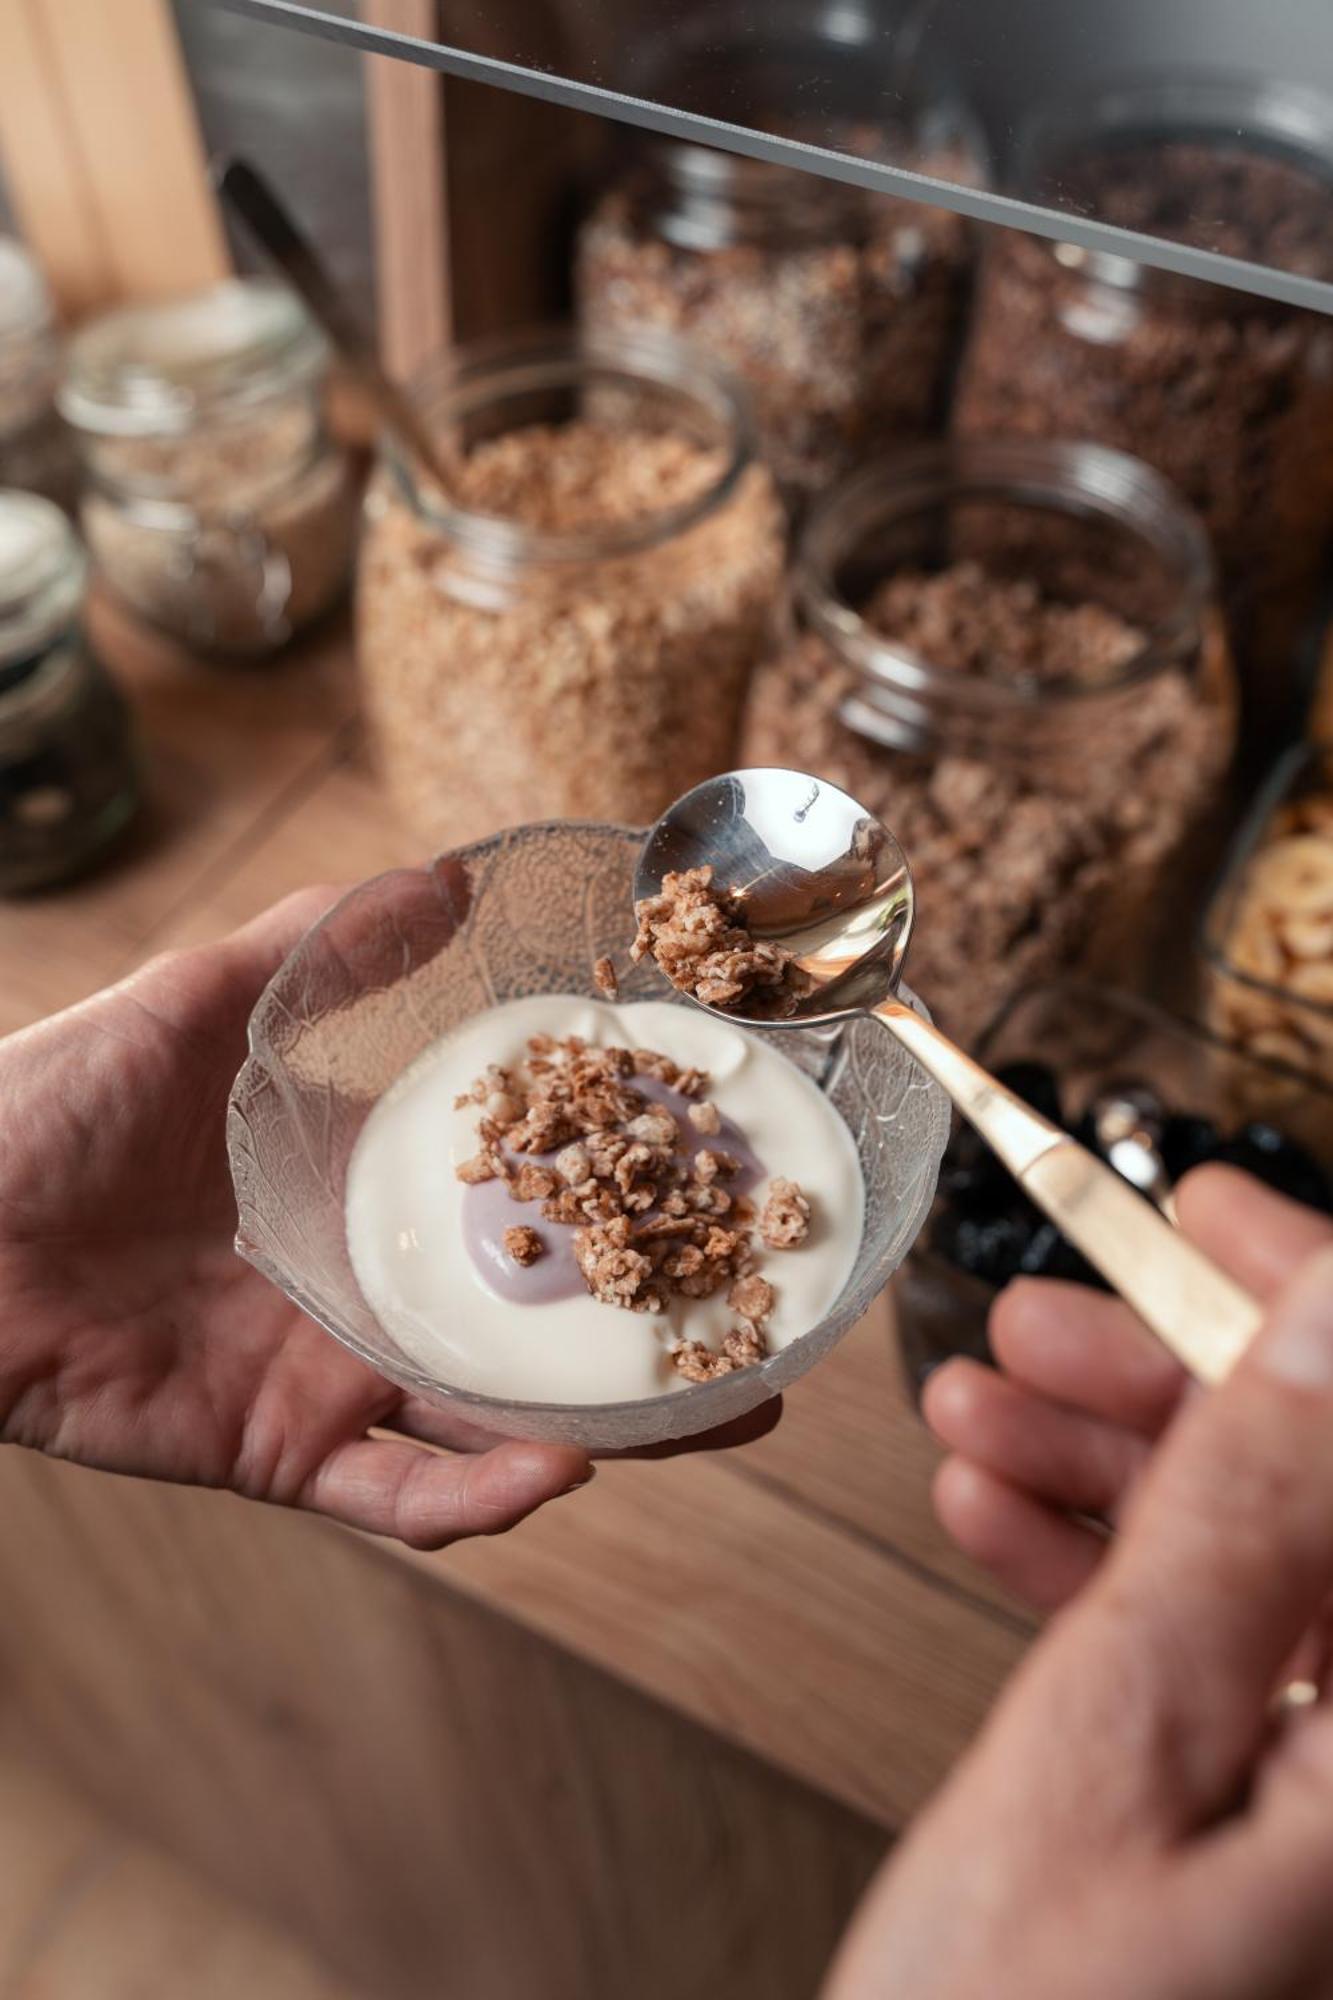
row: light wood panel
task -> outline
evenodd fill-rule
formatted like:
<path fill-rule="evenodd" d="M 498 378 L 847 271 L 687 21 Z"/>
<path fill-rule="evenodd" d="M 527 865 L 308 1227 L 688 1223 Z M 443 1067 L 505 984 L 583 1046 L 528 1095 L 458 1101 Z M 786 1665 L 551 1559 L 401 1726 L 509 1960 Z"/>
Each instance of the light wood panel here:
<path fill-rule="evenodd" d="M 381 360 L 395 378 L 407 380 L 432 356 L 448 346 L 452 330 L 447 229 L 445 129 L 446 82 L 437 72 L 387 57 L 366 56 L 365 61 L 375 233 L 376 283 Z M 436 0 L 364 0 L 363 17 L 374 26 L 425 39 L 434 38 L 437 13 Z"/>
<path fill-rule="evenodd" d="M 114 290 L 110 253 L 81 151 L 71 131 L 68 110 L 48 44 L 47 21 L 37 0 L 7 0 L 0 7 L 0 158 L 10 204 L 63 312 L 72 319 L 109 300 Z"/>

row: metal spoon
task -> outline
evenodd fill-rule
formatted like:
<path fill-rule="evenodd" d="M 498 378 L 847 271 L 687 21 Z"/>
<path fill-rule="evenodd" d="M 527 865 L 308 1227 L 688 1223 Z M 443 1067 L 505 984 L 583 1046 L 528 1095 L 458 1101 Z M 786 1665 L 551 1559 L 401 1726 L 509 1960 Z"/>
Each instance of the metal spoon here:
<path fill-rule="evenodd" d="M 1105 1090 L 1091 1105 L 1090 1118 L 1100 1152 L 1118 1173 L 1153 1201 L 1173 1223 L 1176 1219 L 1173 1185 L 1160 1151 L 1163 1116 L 1162 1106 L 1155 1093 L 1144 1085 L 1126 1084 Z"/>
<path fill-rule="evenodd" d="M 764 1027 L 832 1025 L 864 1013 L 878 1019 L 937 1081 L 1028 1193 L 1176 1357 L 1203 1381 L 1221 1380 L 1256 1333 L 1262 1317 L 1259 1305 L 1101 1160 L 1007 1089 L 895 995 L 914 920 L 914 891 L 905 855 L 890 831 L 853 798 L 821 780 L 791 770 L 743 770 L 707 781 L 676 802 L 645 839 L 636 873 L 635 900 L 658 895 L 666 873 L 710 864 L 716 888 L 738 893 L 752 935 L 784 944 L 812 984 L 782 1020 L 711 1008 L 721 1018 Z"/>

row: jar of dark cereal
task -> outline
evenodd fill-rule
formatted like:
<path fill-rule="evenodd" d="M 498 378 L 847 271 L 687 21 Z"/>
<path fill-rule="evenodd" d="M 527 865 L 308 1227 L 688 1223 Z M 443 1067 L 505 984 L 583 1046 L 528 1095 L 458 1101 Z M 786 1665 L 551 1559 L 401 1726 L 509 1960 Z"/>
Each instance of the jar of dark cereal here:
<path fill-rule="evenodd" d="M 56 410 L 55 397 L 61 362 L 60 345 L 49 294 L 38 268 L 15 240 L 0 236 L 0 486 L 39 493 L 72 511 L 75 504 L 78 474 L 74 443 Z"/>
<path fill-rule="evenodd" d="M 752 668 L 769 646 L 784 562 L 782 511 L 769 473 L 753 460 L 748 416 L 737 390 L 696 355 L 661 337 L 554 334 L 495 342 L 442 361 L 416 389 L 455 477 L 446 496 L 390 454 L 371 485 L 358 579 L 358 651 L 363 697 L 380 765 L 400 809 L 423 837 L 444 845 L 545 816 L 648 823 L 681 791 L 732 762 L 742 700 Z"/>
<path fill-rule="evenodd" d="M 1255 741 L 1282 734 L 1294 719 L 1300 638 L 1317 596 L 1333 526 L 1333 322 L 1324 317 L 1096 252 L 1003 230 L 992 233 L 954 415 L 959 434 L 1088 438 L 1136 453 L 1170 478 L 1202 516 L 1216 552 Z M 1323 279 L 1333 276 L 1333 107 L 1280 87 L 1182 81 L 1110 91 L 1035 122 L 1021 149 L 1020 192 L 1038 201 L 1058 182 L 1062 203 L 1157 237 L 1191 237 L 1208 218 L 1211 248 Z"/>
<path fill-rule="evenodd" d="M 89 546 L 106 580 L 133 610 L 202 653 L 255 657 L 275 650 L 339 598 L 349 577 L 360 502 L 348 455 L 326 433 L 323 410 L 328 349 L 293 294 L 273 282 L 237 279 L 180 300 L 119 310 L 93 322 L 72 339 L 60 406 L 79 438 L 88 476 L 81 517 Z"/>
<path fill-rule="evenodd" d="M 595 330 L 651 325 L 699 344 L 745 380 L 755 406 L 761 449 L 790 501 L 806 502 L 852 463 L 897 442 L 929 436 L 940 427 L 971 275 L 974 235 L 965 219 L 949 211 L 686 142 L 659 138 L 642 143 L 581 227 L 575 280 L 583 324 Z M 830 148 L 887 160 L 942 179 L 975 183 L 984 178 L 981 139 L 969 115 L 955 99 L 899 77 L 891 94 L 869 59 L 855 60 L 836 72 L 837 114 L 794 127 L 791 107 L 807 100 L 810 71 L 828 72 L 828 50 L 780 40 L 756 77 L 753 44 L 709 48 L 706 69 L 721 116 L 736 118 L 738 101 L 753 106 L 753 122 Z"/>
<path fill-rule="evenodd" d="M 132 815 L 139 795 L 127 713 L 114 687 L 92 653 L 81 627 L 87 563 L 65 513 L 48 500 L 26 493 L 0 489 L 0 893 L 11 894 L 42 888 L 82 870 L 120 832 Z"/>
<path fill-rule="evenodd" d="M 883 817 L 903 843 L 915 876 L 919 915 L 911 952 L 911 982 L 952 1033 L 969 1042 L 1006 996 L 1026 981 L 1079 967 L 1135 979 L 1174 880 L 1213 804 L 1232 749 L 1234 723 L 1228 651 L 1213 600 L 1213 573 L 1203 530 L 1161 477 L 1140 463 L 1101 447 L 982 441 L 915 447 L 848 480 L 810 515 L 794 578 L 798 631 L 756 678 L 743 734 L 742 762 L 806 768 L 841 785 Z"/>

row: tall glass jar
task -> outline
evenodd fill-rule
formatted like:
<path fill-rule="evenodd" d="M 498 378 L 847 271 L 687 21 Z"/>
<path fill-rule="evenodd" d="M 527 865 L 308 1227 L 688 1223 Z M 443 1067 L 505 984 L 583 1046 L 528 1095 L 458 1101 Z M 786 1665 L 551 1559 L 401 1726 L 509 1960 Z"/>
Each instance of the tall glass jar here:
<path fill-rule="evenodd" d="M 1206 541 L 1196 519 L 1149 467 L 1101 447 L 980 441 L 916 447 L 845 481 L 809 518 L 797 558 L 793 639 L 756 677 L 742 740 L 743 762 L 806 768 L 841 785 L 884 818 L 902 842 L 915 876 L 919 911 L 908 976 L 943 1024 L 970 1041 L 1006 995 L 1034 978 L 1089 965 L 1131 981 L 1139 976 L 1174 880 L 1211 812 L 1234 743 L 1230 665 Z"/>
<path fill-rule="evenodd" d="M 56 409 L 55 398 L 61 363 L 60 346 L 49 293 L 37 267 L 16 240 L 0 236 L 0 486 L 39 493 L 72 511 L 75 504 L 78 474 L 74 444 Z"/>
<path fill-rule="evenodd" d="M 1314 607 L 1333 530 L 1333 320 L 1112 256 L 1003 230 L 991 234 L 953 418 L 959 434 L 1086 438 L 1136 453 L 1171 479 L 1199 512 L 1213 540 L 1244 686 L 1248 732 L 1256 747 L 1284 733 L 1295 720 L 1301 635 Z M 1020 149 L 1019 192 L 1038 201 L 1058 185 L 1061 202 L 1153 236 L 1194 238 L 1207 223 L 1212 248 L 1326 279 L 1333 276 L 1333 105 L 1278 86 L 1182 80 L 1106 91 L 1035 120 Z"/>
<path fill-rule="evenodd" d="M 681 791 L 731 762 L 743 696 L 753 666 L 769 645 L 784 561 L 782 512 L 769 474 L 753 460 L 749 419 L 736 390 L 697 356 L 661 337 L 553 334 L 490 343 L 441 361 L 416 390 L 455 476 L 449 495 L 423 485 L 413 470 L 390 454 L 371 485 L 358 579 L 358 651 L 363 697 L 379 762 L 396 803 L 423 838 L 445 844 L 547 816 L 648 823 Z"/>
<path fill-rule="evenodd" d="M 698 343 L 746 381 L 755 406 L 761 450 L 791 502 L 805 503 L 857 459 L 940 429 L 974 261 L 972 227 L 949 211 L 683 141 L 656 139 L 641 144 L 589 214 L 577 242 L 576 290 L 583 324 L 595 331 L 649 325 Z M 980 132 L 958 99 L 899 69 L 887 83 L 877 51 L 849 56 L 830 71 L 830 45 L 767 37 L 761 60 L 751 39 L 708 47 L 708 104 L 732 120 L 743 103 L 755 123 L 825 147 L 889 161 L 946 180 L 979 183 L 985 172 Z M 796 122 L 792 108 L 808 101 L 810 75 L 834 76 L 835 112 Z M 686 86 L 698 109 L 697 73 Z"/>
<path fill-rule="evenodd" d="M 93 321 L 72 339 L 60 403 L 79 440 L 87 473 L 81 520 L 91 551 L 106 580 L 133 610 L 200 652 L 224 656 L 257 656 L 275 651 L 340 597 L 350 573 L 360 501 L 348 454 L 330 440 L 323 418 L 328 349 L 292 293 L 266 280 L 234 280 L 175 301 L 118 310 Z"/>
<path fill-rule="evenodd" d="M 124 705 L 88 645 L 81 626 L 88 564 L 66 515 L 50 501 L 28 493 L 0 489 L 0 895 L 42 888 L 79 872 L 112 841 L 132 817 L 138 793 L 128 717 Z"/>

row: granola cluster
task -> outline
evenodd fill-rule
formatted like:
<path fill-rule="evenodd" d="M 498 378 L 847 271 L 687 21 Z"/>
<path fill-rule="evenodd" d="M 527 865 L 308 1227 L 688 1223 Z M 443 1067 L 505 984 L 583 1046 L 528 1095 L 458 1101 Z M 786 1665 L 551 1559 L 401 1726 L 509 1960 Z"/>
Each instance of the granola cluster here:
<path fill-rule="evenodd" d="M 670 1298 L 704 1299 L 723 1292 L 737 1320 L 717 1352 L 692 1339 L 673 1350 L 673 1365 L 689 1381 L 707 1380 L 762 1359 L 768 1350 L 764 1329 L 776 1299 L 772 1284 L 756 1269 L 754 1226 L 768 1249 L 791 1249 L 806 1238 L 811 1205 L 794 1181 L 774 1179 L 759 1217 L 751 1201 L 728 1186 L 742 1163 L 718 1147 L 687 1144 L 681 1118 L 637 1086 L 648 1078 L 679 1095 L 692 1136 L 717 1137 L 721 1116 L 706 1094 L 708 1076 L 652 1050 L 589 1046 L 579 1038 L 531 1037 L 521 1066 L 491 1065 L 455 1107 L 478 1106 L 478 1152 L 455 1169 L 466 1184 L 502 1181 L 515 1203 L 539 1203 L 542 1220 L 571 1228 L 574 1259 L 590 1294 L 599 1301 L 637 1311 L 663 1313 Z M 504 1250 L 522 1266 L 546 1254 L 542 1235 L 529 1224 L 516 1224 L 503 1232 Z"/>
<path fill-rule="evenodd" d="M 707 1005 L 725 1009 L 743 1006 L 746 1013 L 774 1019 L 791 1012 L 810 984 L 797 968 L 793 954 L 780 944 L 753 939 L 745 922 L 741 901 L 734 892 L 715 890 L 710 865 L 665 875 L 660 895 L 636 903 L 637 934 L 630 952 L 635 964 L 650 954 L 673 985 Z"/>

